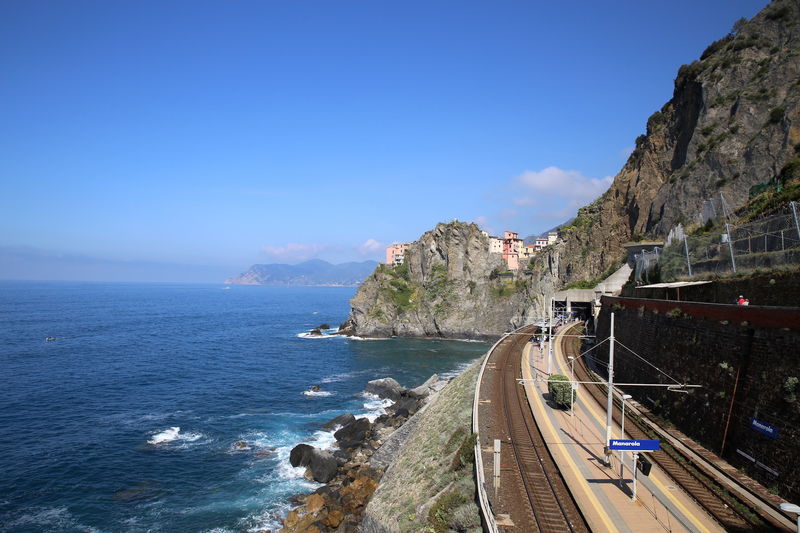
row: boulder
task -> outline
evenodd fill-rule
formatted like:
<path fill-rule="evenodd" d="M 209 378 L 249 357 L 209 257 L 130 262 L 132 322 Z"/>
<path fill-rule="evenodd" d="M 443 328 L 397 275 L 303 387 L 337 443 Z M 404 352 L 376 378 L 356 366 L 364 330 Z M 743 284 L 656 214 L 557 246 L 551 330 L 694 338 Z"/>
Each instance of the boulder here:
<path fill-rule="evenodd" d="M 324 430 L 329 431 L 336 429 L 338 427 L 342 427 L 356 420 L 353 414 L 348 413 L 337 416 L 322 426 Z"/>
<path fill-rule="evenodd" d="M 323 330 L 327 330 L 330 329 L 330 324 L 326 323 L 324 323 L 320 325 L 315 329 Z"/>
<path fill-rule="evenodd" d="M 321 332 L 320 328 L 313 328 L 309 333 L 309 335 L 316 336 L 321 336 L 322 334 L 322 330 Z"/>
<path fill-rule="evenodd" d="M 389 407 L 389 410 L 397 414 L 402 410 L 406 411 L 406 413 L 412 414 L 417 412 L 421 406 L 422 402 L 421 398 L 413 393 L 405 394 L 398 399 L 393 405 Z"/>
<path fill-rule="evenodd" d="M 307 444 L 301 443 L 303 444 L 299 444 L 292 449 L 290 453 L 290 463 L 292 467 L 305 466 L 309 464 L 310 458 L 309 460 L 310 453 L 314 448 Z"/>
<path fill-rule="evenodd" d="M 371 424 L 367 418 L 360 418 L 344 426 L 333 434 L 341 449 L 347 449 L 354 448 L 361 445 L 367 437 L 371 428 Z"/>
<path fill-rule="evenodd" d="M 419 395 L 424 397 L 429 395 L 432 391 L 432 386 L 440 380 L 439 376 L 436 374 L 434 374 L 429 378 L 421 385 L 411 390 L 413 392 Z"/>
<path fill-rule="evenodd" d="M 312 455 L 312 458 L 308 467 L 311 471 L 314 480 L 321 483 L 326 483 L 330 481 L 336 476 L 338 468 L 338 461 L 333 457 L 332 453 L 315 449 Z"/>
<path fill-rule="evenodd" d="M 293 467 L 306 466 L 308 477 L 320 483 L 326 483 L 335 477 L 339 464 L 337 460 L 330 451 L 319 450 L 307 444 L 298 444 L 290 453 L 290 463 Z"/>
<path fill-rule="evenodd" d="M 388 377 L 385 378 L 374 380 L 368 382 L 365 391 L 378 396 L 381 398 L 387 398 L 396 401 L 401 398 L 401 393 L 406 390 L 395 379 Z"/>

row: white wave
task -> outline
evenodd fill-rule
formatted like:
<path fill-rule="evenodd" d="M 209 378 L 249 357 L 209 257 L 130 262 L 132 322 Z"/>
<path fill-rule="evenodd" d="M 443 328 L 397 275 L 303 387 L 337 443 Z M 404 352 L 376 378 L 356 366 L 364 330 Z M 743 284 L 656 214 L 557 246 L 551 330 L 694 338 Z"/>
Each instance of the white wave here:
<path fill-rule="evenodd" d="M 148 443 L 152 445 L 156 445 L 172 441 L 178 438 L 180 431 L 180 427 L 174 426 L 155 434 L 152 438 L 148 440 Z"/>
<path fill-rule="evenodd" d="M 440 378 L 444 379 L 448 379 L 453 378 L 459 375 L 472 365 L 477 359 L 476 360 L 462 363 L 460 364 L 454 369 L 447 372 L 443 372 L 439 374 Z"/>
<path fill-rule="evenodd" d="M 309 331 L 296 334 L 296 337 L 306 339 L 319 339 L 342 338 L 346 336 L 340 335 L 333 335 L 339 330 L 335 328 L 326 330 L 322 330 L 320 334 L 313 334 Z"/>
<path fill-rule="evenodd" d="M 320 380 L 320 383 L 329 383 L 341 381 L 355 377 L 356 373 L 349 372 L 340 373 L 331 375 Z"/>
<path fill-rule="evenodd" d="M 193 443 L 205 437 L 203 433 L 187 432 L 182 433 L 179 426 L 173 426 L 154 434 L 147 442 L 152 445 L 158 445 L 176 441 L 180 441 L 185 448 L 187 443 Z"/>
<path fill-rule="evenodd" d="M 318 397 L 328 397 L 333 395 L 335 393 L 327 391 L 321 391 L 307 390 L 302 393 L 306 396 L 313 397 L 317 396 Z"/>
<path fill-rule="evenodd" d="M 22 527 L 26 530 L 39 531 L 76 531 L 88 533 L 101 533 L 99 529 L 79 523 L 66 507 L 51 508 L 43 507 L 26 508 L 27 512 L 13 520 L 4 524 L 9 530 Z"/>
<path fill-rule="evenodd" d="M 373 422 L 380 416 L 386 414 L 386 408 L 390 406 L 394 403 L 391 399 L 383 399 L 376 395 L 364 391 L 361 395 L 366 401 L 363 404 L 363 408 L 366 412 L 362 414 L 371 422 Z"/>
<path fill-rule="evenodd" d="M 317 449 L 326 450 L 331 450 L 336 449 L 336 440 L 334 436 L 335 431 L 329 431 L 319 430 L 314 433 L 308 443 L 314 445 Z"/>

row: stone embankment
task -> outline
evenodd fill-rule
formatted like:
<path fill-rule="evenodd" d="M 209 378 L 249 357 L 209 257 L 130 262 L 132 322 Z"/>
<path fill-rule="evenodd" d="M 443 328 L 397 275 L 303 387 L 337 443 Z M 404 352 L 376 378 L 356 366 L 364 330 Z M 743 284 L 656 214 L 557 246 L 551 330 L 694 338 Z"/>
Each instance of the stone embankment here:
<path fill-rule="evenodd" d="M 388 467 L 394 463 L 428 406 L 438 402 L 439 394 L 449 382 L 435 375 L 415 389 L 406 389 L 391 377 L 368 382 L 365 392 L 393 401 L 386 414 L 380 416 L 374 422 L 348 414 L 341 415 L 325 424 L 324 429 L 333 430 L 337 448 L 333 451 L 317 449 L 307 444 L 300 444 L 291 451 L 290 461 L 293 467 L 306 467 L 305 478 L 325 484 L 309 495 L 298 495 L 292 499 L 301 505 L 288 513 L 281 531 L 286 533 L 305 532 L 351 531 L 360 524 L 366 507 Z"/>

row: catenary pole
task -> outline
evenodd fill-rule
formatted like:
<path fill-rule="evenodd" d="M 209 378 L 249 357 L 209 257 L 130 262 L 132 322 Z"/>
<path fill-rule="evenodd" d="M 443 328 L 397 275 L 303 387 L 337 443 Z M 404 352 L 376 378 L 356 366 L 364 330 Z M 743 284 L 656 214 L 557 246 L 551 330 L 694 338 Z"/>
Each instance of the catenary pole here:
<path fill-rule="evenodd" d="M 551 304 L 549 308 L 549 337 L 548 350 L 547 373 L 549 377 L 551 375 L 551 371 L 553 351 L 553 313 L 554 297 L 551 297 Z"/>
<path fill-rule="evenodd" d="M 614 314 L 612 311 L 610 321 L 609 354 L 608 381 L 607 418 L 606 435 L 605 443 L 606 449 L 606 455 L 605 457 L 607 465 L 610 466 L 611 453 L 609 448 L 610 444 L 612 428 L 613 400 L 613 387 L 614 365 L 614 345 L 615 341 L 614 336 Z"/>
<path fill-rule="evenodd" d="M 690 260 L 688 246 L 687 237 L 688 236 L 684 235 L 684 245 L 687 264 L 688 274 L 691 278 L 692 272 Z"/>
<path fill-rule="evenodd" d="M 730 255 L 732 264 L 732 268 L 734 273 L 736 272 L 736 266 L 733 247 L 732 236 L 730 230 L 729 224 L 726 223 L 725 228 L 726 226 L 726 232 L 728 240 Z"/>

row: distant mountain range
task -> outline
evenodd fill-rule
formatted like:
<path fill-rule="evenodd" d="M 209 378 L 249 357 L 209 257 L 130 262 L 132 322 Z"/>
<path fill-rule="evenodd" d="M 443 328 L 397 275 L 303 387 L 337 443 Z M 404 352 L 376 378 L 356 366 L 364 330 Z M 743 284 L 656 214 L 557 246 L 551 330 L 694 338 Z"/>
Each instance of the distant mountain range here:
<path fill-rule="evenodd" d="M 296 286 L 353 286 L 358 285 L 376 269 L 377 261 L 351 262 L 335 265 L 323 260 L 310 260 L 296 265 L 282 264 L 255 264 L 246 271 L 225 281 L 227 284 L 250 285 Z"/>

